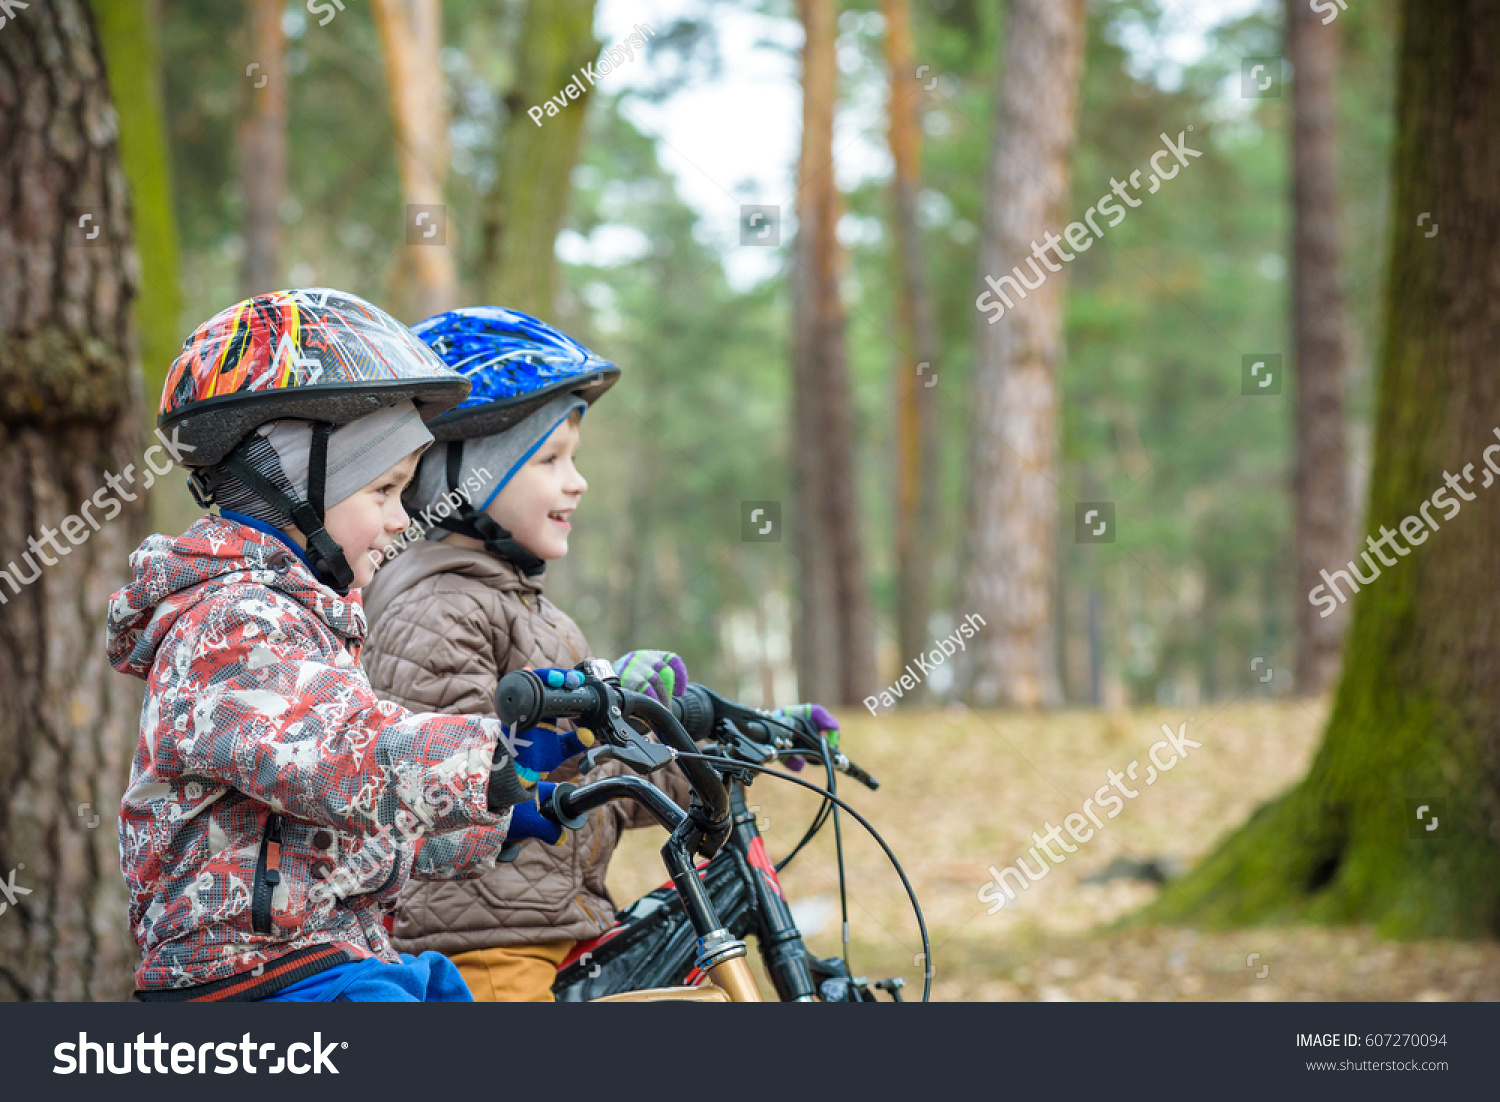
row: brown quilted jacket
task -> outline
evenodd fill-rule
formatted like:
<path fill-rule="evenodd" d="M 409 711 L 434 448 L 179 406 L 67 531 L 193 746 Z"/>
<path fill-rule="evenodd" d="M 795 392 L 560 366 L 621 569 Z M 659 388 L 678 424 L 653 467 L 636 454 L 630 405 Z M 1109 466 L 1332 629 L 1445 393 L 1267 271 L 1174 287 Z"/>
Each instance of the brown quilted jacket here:
<path fill-rule="evenodd" d="M 494 715 L 493 694 L 498 677 L 519 668 L 572 667 L 591 653 L 578 626 L 542 594 L 541 578 L 528 578 L 512 564 L 485 551 L 421 541 L 381 568 L 363 594 L 369 628 L 361 660 L 377 695 L 417 711 Z M 613 803 L 592 813 L 586 826 L 555 848 L 533 840 L 524 844 L 517 859 L 471 881 L 413 884 L 397 902 L 392 943 L 401 952 L 437 951 L 447 954 L 504 946 L 596 936 L 613 924 L 615 906 L 605 886 L 605 873 L 622 828 L 655 824 L 631 804 Z M 689 791 L 680 771 L 671 766 L 650 778 L 685 806 Z M 625 767 L 609 762 L 589 773 L 589 779 L 626 772 Z M 547 778 L 557 782 L 577 776 L 570 762 Z"/>

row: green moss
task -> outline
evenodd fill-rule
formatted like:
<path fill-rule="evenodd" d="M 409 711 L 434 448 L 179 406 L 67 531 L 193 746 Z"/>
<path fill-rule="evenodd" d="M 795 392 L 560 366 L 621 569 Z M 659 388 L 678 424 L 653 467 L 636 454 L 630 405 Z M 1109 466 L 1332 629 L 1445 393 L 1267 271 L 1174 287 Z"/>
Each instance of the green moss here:
<path fill-rule="evenodd" d="M 132 233 L 141 266 L 135 318 L 147 392 L 153 400 L 163 387 L 168 368 L 180 349 L 179 316 L 182 302 L 178 270 L 178 243 L 172 204 L 170 158 L 164 129 L 159 72 L 159 51 L 152 20 L 156 5 L 145 0 L 93 0 L 92 8 L 108 72 L 111 95 L 118 114 L 120 157 L 131 195 Z"/>

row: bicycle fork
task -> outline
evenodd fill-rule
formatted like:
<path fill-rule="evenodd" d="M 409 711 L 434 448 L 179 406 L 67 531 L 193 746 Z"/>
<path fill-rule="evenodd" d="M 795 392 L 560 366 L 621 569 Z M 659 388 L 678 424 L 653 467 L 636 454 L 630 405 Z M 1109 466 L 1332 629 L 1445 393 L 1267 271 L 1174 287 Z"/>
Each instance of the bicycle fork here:
<path fill-rule="evenodd" d="M 698 874 L 692 855 L 701 836 L 688 818 L 672 834 L 661 852 L 673 884 L 683 902 L 685 911 L 697 935 L 699 951 L 694 965 L 708 976 L 712 983 L 726 992 L 732 1002 L 758 1002 L 762 1000 L 747 961 L 747 950 L 744 941 L 733 936 L 722 924 Z"/>
<path fill-rule="evenodd" d="M 745 864 L 755 896 L 757 922 L 756 937 L 766 969 L 781 1001 L 817 1001 L 816 990 L 807 961 L 807 952 L 788 905 L 781 891 L 775 868 L 766 854 L 754 813 L 747 808 L 742 784 L 732 783 L 730 787 L 730 813 L 733 825 L 732 848 Z"/>

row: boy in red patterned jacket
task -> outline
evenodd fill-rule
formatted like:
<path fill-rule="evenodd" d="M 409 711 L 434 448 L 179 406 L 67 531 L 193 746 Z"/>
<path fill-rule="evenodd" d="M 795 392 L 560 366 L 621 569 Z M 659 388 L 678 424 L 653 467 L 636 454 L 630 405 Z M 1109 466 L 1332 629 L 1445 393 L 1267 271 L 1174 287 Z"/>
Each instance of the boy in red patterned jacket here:
<path fill-rule="evenodd" d="M 132 927 L 143 954 L 136 985 L 141 1000 L 468 1000 L 469 994 L 453 965 L 435 952 L 403 958 L 390 948 L 381 919 L 409 878 L 469 878 L 491 869 L 504 842 L 556 831 L 537 815 L 531 792 L 538 777 L 583 748 L 577 737 L 536 730 L 514 741 L 496 718 L 414 714 L 375 697 L 357 661 L 365 627 L 360 593 L 380 552 L 408 523 L 398 499 L 430 437 L 424 421 L 462 400 L 469 387 L 399 323 L 363 300 L 336 291 L 306 290 L 259 296 L 222 312 L 195 331 L 169 373 L 159 422 L 187 458 L 198 503 L 220 507 L 179 537 L 151 536 L 131 558 L 136 579 L 111 599 L 108 647 L 111 664 L 148 682 L 139 741 L 119 823 L 122 867 L 130 890 Z"/>

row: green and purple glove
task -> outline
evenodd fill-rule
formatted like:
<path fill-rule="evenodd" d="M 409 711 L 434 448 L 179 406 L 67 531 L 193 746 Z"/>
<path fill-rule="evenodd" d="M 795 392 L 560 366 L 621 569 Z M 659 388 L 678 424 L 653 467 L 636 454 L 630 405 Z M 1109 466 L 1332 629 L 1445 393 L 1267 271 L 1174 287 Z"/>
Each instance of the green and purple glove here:
<path fill-rule="evenodd" d="M 683 696 L 689 678 L 682 659 L 674 653 L 656 650 L 634 650 L 615 661 L 614 666 L 623 688 L 652 697 L 660 703 L 669 704 L 672 698 Z"/>
<path fill-rule="evenodd" d="M 820 705 L 813 703 L 803 703 L 774 710 L 771 715 L 800 721 L 812 727 L 827 740 L 829 747 L 836 751 L 838 747 L 840 735 L 840 726 L 835 717 Z M 785 765 L 794 771 L 800 771 L 805 764 L 805 759 L 799 756 L 791 756 L 786 759 Z"/>

